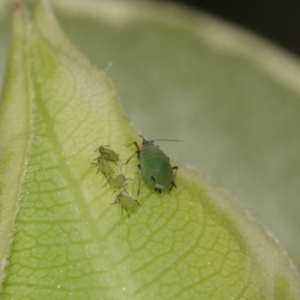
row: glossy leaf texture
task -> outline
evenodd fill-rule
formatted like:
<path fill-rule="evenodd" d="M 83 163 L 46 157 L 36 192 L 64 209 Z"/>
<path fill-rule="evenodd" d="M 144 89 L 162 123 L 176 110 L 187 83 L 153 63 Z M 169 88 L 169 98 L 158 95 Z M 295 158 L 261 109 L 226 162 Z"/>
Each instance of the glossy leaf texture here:
<path fill-rule="evenodd" d="M 125 146 L 134 140 L 138 140 L 137 131 L 130 126 L 121 109 L 114 87 L 106 75 L 90 65 L 87 59 L 78 52 L 62 32 L 47 1 L 37 7 L 35 21 L 30 20 L 24 7 L 16 4 L 8 69 L 1 106 L 0 135 L 1 217 L 0 221 L 1 249 L 1 295 L 3 299 L 209 299 L 299 299 L 299 278 L 285 253 L 265 229 L 225 192 L 200 175 L 180 164 L 177 179 L 178 189 L 161 195 L 152 191 L 142 181 L 140 201 L 141 206 L 128 218 L 117 205 L 110 205 L 116 197 L 111 190 L 104 186 L 106 179 L 91 163 L 97 155 L 94 150 L 101 145 L 108 145 L 120 155 L 120 164 L 114 167 L 115 173 L 120 172 L 120 166 L 135 150 Z M 121 169 L 126 177 L 134 179 L 127 191 L 134 197 L 138 179 L 137 165 L 139 161 L 135 159 Z"/>

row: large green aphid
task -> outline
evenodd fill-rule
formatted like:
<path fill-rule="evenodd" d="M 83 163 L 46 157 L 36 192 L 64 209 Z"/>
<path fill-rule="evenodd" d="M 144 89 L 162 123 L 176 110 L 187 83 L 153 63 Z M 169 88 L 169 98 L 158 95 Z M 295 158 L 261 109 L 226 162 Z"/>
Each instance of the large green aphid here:
<path fill-rule="evenodd" d="M 171 191 L 172 187 L 176 187 L 175 180 L 178 166 L 171 166 L 169 157 L 156 145 L 154 143 L 155 140 L 146 140 L 144 137 L 140 136 L 143 140 L 141 150 L 136 141 L 132 143 L 127 146 L 134 144 L 138 150 L 127 160 L 126 165 L 136 153 L 140 162 L 138 167 L 143 177 L 148 185 L 155 191 L 160 193 L 165 189 L 169 188 L 169 191 Z M 139 193 L 139 187 L 138 192 Z"/>

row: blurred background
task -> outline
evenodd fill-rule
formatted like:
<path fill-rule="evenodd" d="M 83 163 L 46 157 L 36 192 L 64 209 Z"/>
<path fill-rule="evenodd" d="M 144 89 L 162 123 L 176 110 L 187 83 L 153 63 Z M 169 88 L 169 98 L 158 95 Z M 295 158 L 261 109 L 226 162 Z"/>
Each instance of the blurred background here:
<path fill-rule="evenodd" d="M 300 39 L 299 35 L 300 21 L 300 2 L 296 0 L 276 1 L 268 0 L 256 1 L 224 0 L 202 0 L 198 1 L 188 0 L 157 0 L 157 2 L 169 2 L 181 4 L 191 8 L 198 9 L 231 22 L 239 25 L 258 34 L 266 39 L 279 45 L 291 52 L 300 56 Z"/>

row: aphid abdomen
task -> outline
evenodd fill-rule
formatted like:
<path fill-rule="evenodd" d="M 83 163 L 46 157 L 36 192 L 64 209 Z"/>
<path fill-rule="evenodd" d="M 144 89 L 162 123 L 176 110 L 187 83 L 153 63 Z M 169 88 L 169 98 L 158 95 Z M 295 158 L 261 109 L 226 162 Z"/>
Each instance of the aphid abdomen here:
<path fill-rule="evenodd" d="M 142 173 L 145 180 L 150 187 L 155 190 L 160 191 L 170 186 L 174 180 L 174 176 L 172 168 L 170 162 L 169 158 L 165 154 L 165 153 L 156 146 L 152 144 L 153 145 L 146 145 L 146 147 L 142 147 L 140 155 L 140 160 Z"/>
<path fill-rule="evenodd" d="M 110 165 L 109 164 L 105 159 L 103 159 L 99 161 L 98 166 L 98 170 L 99 170 L 104 174 L 106 178 L 110 178 L 112 177 L 114 172 Z"/>

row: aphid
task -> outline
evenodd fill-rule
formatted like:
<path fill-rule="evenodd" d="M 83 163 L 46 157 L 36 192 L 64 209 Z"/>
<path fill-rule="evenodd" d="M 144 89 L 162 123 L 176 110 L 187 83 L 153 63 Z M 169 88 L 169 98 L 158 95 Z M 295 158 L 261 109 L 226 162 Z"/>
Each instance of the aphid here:
<path fill-rule="evenodd" d="M 130 211 L 136 211 L 136 210 L 140 204 L 138 201 L 133 199 L 129 196 L 124 195 L 124 190 L 116 197 L 115 202 L 114 202 L 110 204 L 115 204 L 120 203 L 122 210 L 122 216 L 124 208 L 126 212 L 129 218 L 130 218 L 129 210 Z"/>
<path fill-rule="evenodd" d="M 123 188 L 127 188 L 127 185 L 126 180 L 132 180 L 127 178 L 122 174 L 120 174 L 113 178 L 109 178 L 104 186 L 106 186 L 106 184 L 109 184 L 110 188 L 113 189 L 117 190 Z"/>
<path fill-rule="evenodd" d="M 134 144 L 138 150 L 127 160 L 126 165 L 132 157 L 137 154 L 140 163 L 138 167 L 144 178 L 147 184 L 155 191 L 161 193 L 162 190 L 169 187 L 169 193 L 173 187 L 177 187 L 175 183 L 176 174 L 178 169 L 178 166 L 171 167 L 170 160 L 166 155 L 158 146 L 154 144 L 154 140 L 146 140 L 144 137 L 140 136 L 143 140 L 142 144 L 142 148 L 140 149 L 136 141 L 128 145 Z M 138 189 L 138 195 L 139 193 L 139 188 Z"/>
<path fill-rule="evenodd" d="M 119 159 L 119 154 L 118 154 L 112 150 L 108 148 L 105 148 L 105 146 L 100 146 L 100 147 L 95 150 L 95 151 L 99 151 L 100 155 L 98 158 L 98 160 L 101 159 L 105 159 L 106 161 L 110 161 L 116 163 Z"/>
<path fill-rule="evenodd" d="M 96 163 L 92 163 L 98 166 L 98 169 L 97 174 L 100 170 L 102 172 L 107 179 L 112 178 L 113 174 L 115 173 L 112 168 L 106 160 L 102 158 L 97 158 L 98 162 Z"/>

